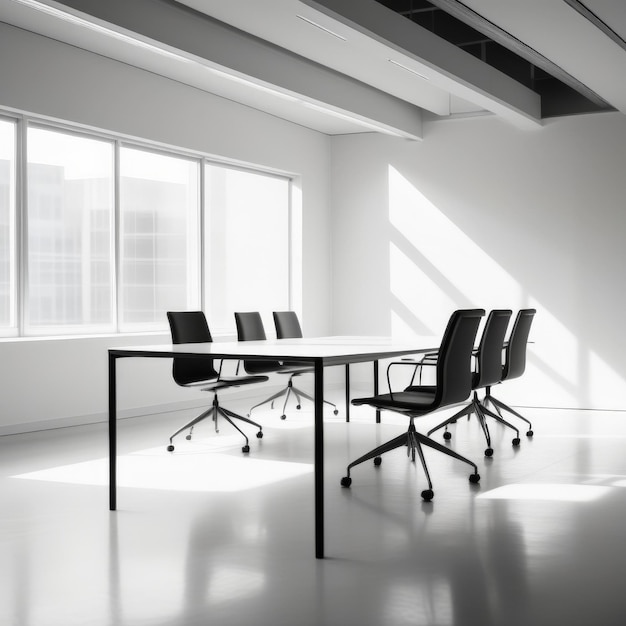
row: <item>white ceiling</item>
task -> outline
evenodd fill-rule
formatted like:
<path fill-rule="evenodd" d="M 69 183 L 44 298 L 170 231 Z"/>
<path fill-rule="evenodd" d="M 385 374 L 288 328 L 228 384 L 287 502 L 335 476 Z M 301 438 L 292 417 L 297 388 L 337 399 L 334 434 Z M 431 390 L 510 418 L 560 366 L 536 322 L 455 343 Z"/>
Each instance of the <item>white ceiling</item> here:
<path fill-rule="evenodd" d="M 38 9 L 26 5 L 32 0 L 0 0 L 0 21 L 57 39 L 183 82 L 327 134 L 380 131 L 411 138 L 420 138 L 422 114 L 441 116 L 486 112 L 496 114 L 516 125 L 533 127 L 541 124 L 538 95 L 406 19 L 369 0 L 181 0 L 178 5 L 170 0 L 69 0 L 41 0 Z M 584 0 L 583 7 L 592 11 L 591 19 L 569 5 L 578 0 L 464 0 L 464 4 L 557 64 L 620 111 L 626 113 L 626 49 L 598 27 L 595 16 L 611 27 L 618 36 L 626 37 L 626 0 Z M 81 18 L 72 22 L 41 10 L 42 6 L 64 11 L 62 15 Z M 93 24 L 106 30 L 93 30 Z M 180 9 L 183 4 L 194 11 Z"/>

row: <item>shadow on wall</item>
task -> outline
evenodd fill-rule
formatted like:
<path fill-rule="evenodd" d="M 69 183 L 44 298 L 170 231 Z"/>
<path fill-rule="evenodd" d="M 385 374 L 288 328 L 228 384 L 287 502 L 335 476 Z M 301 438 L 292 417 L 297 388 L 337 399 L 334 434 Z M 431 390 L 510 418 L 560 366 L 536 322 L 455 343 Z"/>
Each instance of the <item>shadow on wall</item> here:
<path fill-rule="evenodd" d="M 507 397 L 517 405 L 616 409 L 625 408 L 626 382 L 591 346 L 569 329 L 550 307 L 550 303 L 539 299 L 482 247 L 453 222 L 401 173 L 391 165 L 388 169 L 390 297 L 392 334 L 398 337 L 427 334 L 440 335 L 451 312 L 456 308 L 473 307 L 514 309 L 533 307 L 538 311 L 530 337 L 533 344 L 529 351 L 527 372 L 520 380 L 507 383 Z M 519 258 L 520 274 L 529 274 L 524 258 Z M 535 254 L 531 242 L 527 242 L 528 254 Z M 549 278 L 555 281 L 554 289 L 558 290 L 558 276 Z M 489 229 L 493 225 L 479 223 L 479 227 Z M 484 216 L 477 215 L 476 220 L 486 220 Z M 492 236 L 499 236 L 494 227 Z"/>

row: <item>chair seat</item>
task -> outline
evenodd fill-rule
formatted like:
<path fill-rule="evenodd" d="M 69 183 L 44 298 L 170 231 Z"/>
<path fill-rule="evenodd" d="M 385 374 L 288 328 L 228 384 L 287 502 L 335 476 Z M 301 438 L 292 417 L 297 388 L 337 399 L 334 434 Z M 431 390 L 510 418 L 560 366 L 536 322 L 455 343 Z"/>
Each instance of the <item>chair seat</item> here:
<path fill-rule="evenodd" d="M 252 376 L 244 376 L 222 377 L 218 379 L 209 379 L 202 381 L 197 381 L 181 385 L 187 388 L 200 388 L 204 391 L 216 390 L 256 383 L 265 382 L 269 380 L 269 376 L 257 375 Z"/>
<path fill-rule="evenodd" d="M 413 385 L 405 388 L 404 391 L 405 392 L 413 394 L 418 394 L 422 393 L 429 394 L 434 394 L 436 390 L 436 385 Z M 395 398 L 398 394 L 394 392 L 394 396 Z"/>
<path fill-rule="evenodd" d="M 309 363 L 299 363 L 295 362 L 293 363 L 287 363 L 283 364 L 281 368 L 277 373 L 282 374 L 296 375 L 314 372 L 314 367 Z"/>
<path fill-rule="evenodd" d="M 246 371 L 255 374 L 274 373 L 288 375 L 296 375 L 313 372 L 313 367 L 309 364 L 304 364 L 290 363 L 284 364 L 273 361 L 251 361 L 246 362 Z"/>
<path fill-rule="evenodd" d="M 391 410 L 398 412 L 407 413 L 413 415 L 419 415 L 427 413 L 431 411 L 435 408 L 436 392 L 436 386 L 423 386 L 421 387 L 413 387 L 401 392 L 388 393 L 366 398 L 357 398 L 352 400 L 353 405 L 359 405 L 366 404 L 382 410 Z"/>

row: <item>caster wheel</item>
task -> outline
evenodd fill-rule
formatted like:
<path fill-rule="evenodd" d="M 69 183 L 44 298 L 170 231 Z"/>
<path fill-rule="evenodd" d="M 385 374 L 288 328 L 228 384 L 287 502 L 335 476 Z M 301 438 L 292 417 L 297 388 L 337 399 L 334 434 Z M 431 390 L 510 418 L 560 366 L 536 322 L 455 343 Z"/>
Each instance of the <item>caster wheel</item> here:
<path fill-rule="evenodd" d="M 174 451 L 175 447 L 175 446 L 171 444 L 167 446 L 167 451 L 172 452 Z"/>
<path fill-rule="evenodd" d="M 480 480 L 480 476 L 478 473 L 474 473 L 469 476 L 469 479 L 470 483 L 475 484 L 479 482 Z"/>
<path fill-rule="evenodd" d="M 242 447 L 242 452 L 244 453 L 248 453 L 250 452 L 250 448 L 249 445 L 246 445 Z"/>
<path fill-rule="evenodd" d="M 520 439 L 517 437 L 512 440 L 512 444 L 515 448 L 516 447 L 520 445 Z"/>
<path fill-rule="evenodd" d="M 493 452 L 494 452 L 492 448 L 490 447 L 486 449 L 484 455 L 485 453 L 485 456 L 489 457 L 493 456 Z"/>
<path fill-rule="evenodd" d="M 526 434 L 528 438 L 529 437 L 532 437 L 534 434 L 533 430 L 528 430 Z"/>
<path fill-rule="evenodd" d="M 296 404 L 296 409 L 299 410 L 301 409 L 301 405 L 299 403 L 297 406 Z"/>
<path fill-rule="evenodd" d="M 443 435 L 444 440 L 448 441 L 449 440 L 452 438 L 452 434 L 450 432 L 446 431 Z"/>
<path fill-rule="evenodd" d="M 265 434 L 261 431 L 257 432 L 256 436 L 258 439 L 262 439 L 264 435 Z"/>
<path fill-rule="evenodd" d="M 434 496 L 434 492 L 430 489 L 428 489 L 421 492 L 421 496 L 425 502 L 430 502 Z"/>
<path fill-rule="evenodd" d="M 376 466 L 380 466 L 382 462 L 382 458 L 380 457 L 375 457 L 374 460 L 374 465 Z"/>
<path fill-rule="evenodd" d="M 335 416 L 338 415 L 339 412 L 336 408 L 333 412 L 333 413 Z"/>
<path fill-rule="evenodd" d="M 285 420 L 287 416 L 285 415 L 287 414 L 284 414 L 280 416 L 281 421 L 282 420 Z"/>
<path fill-rule="evenodd" d="M 185 439 L 189 441 L 189 440 L 193 439 L 192 438 L 191 434 L 187 434 L 189 435 L 186 435 Z"/>
<path fill-rule="evenodd" d="M 350 477 L 343 477 L 341 480 L 341 486 L 347 488 L 351 486 L 351 483 L 352 481 Z"/>

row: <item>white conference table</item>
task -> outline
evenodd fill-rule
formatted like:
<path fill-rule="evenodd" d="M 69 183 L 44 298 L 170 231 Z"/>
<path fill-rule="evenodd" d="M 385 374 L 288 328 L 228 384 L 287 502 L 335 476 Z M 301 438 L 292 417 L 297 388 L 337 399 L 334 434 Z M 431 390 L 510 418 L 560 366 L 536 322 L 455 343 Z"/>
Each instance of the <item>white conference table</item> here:
<path fill-rule="evenodd" d="M 333 336 L 329 337 L 251 341 L 242 342 L 238 341 L 184 344 L 170 344 L 109 348 L 109 507 L 112 512 L 117 509 L 116 467 L 117 449 L 117 384 L 116 365 L 119 358 L 171 358 L 177 356 L 231 360 L 277 360 L 287 363 L 297 361 L 311 362 L 314 375 L 314 479 L 315 504 L 315 557 L 324 559 L 324 441 L 323 410 L 324 368 L 328 366 L 346 365 L 346 411 L 349 411 L 349 364 L 374 362 L 374 394 L 378 392 L 378 360 L 436 351 L 439 346 L 440 337 L 426 336 L 400 342 L 380 337 Z"/>

